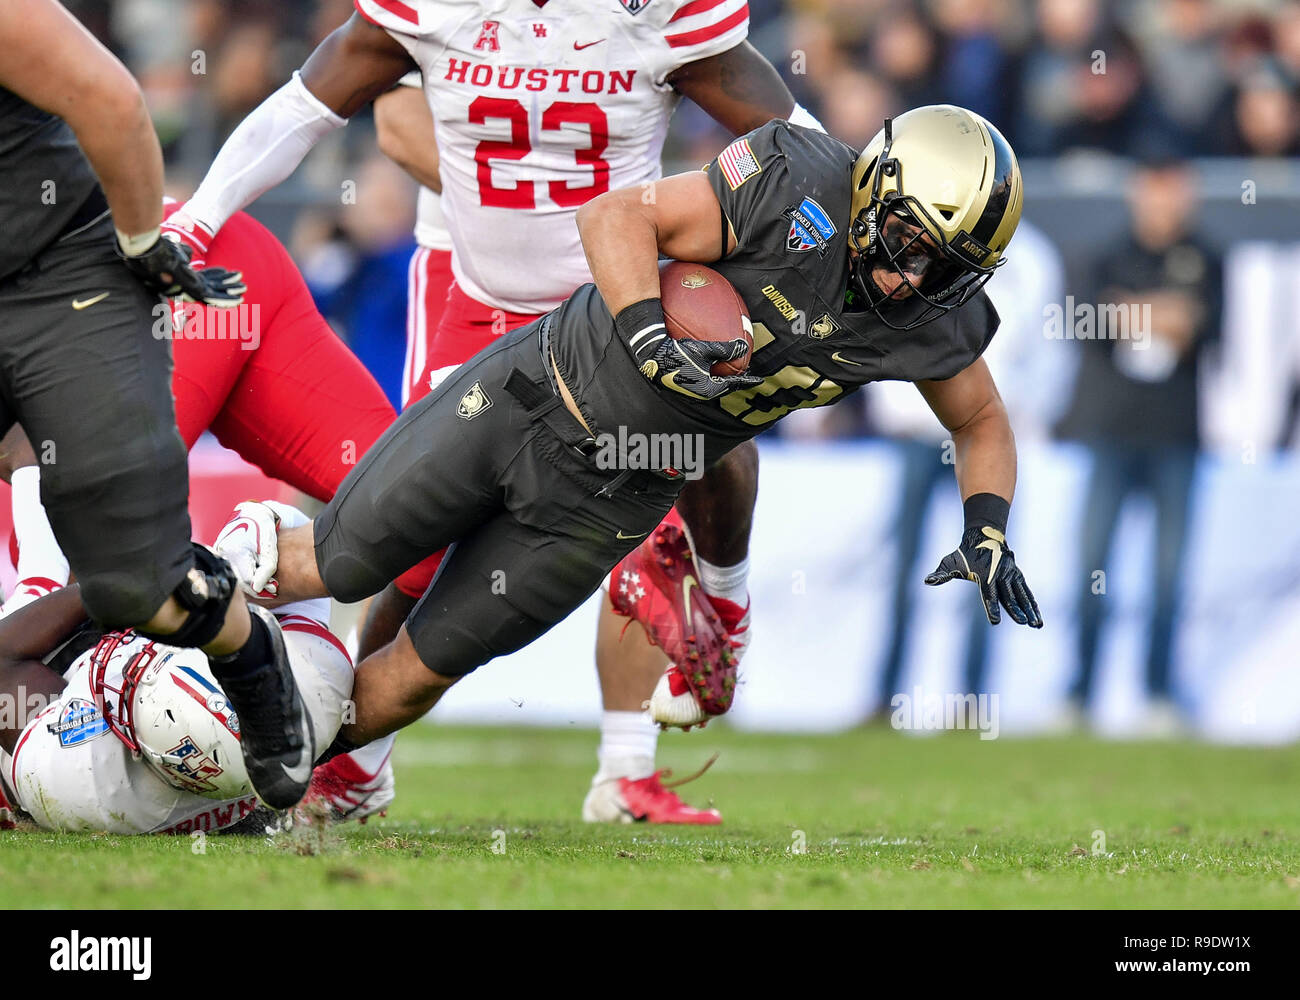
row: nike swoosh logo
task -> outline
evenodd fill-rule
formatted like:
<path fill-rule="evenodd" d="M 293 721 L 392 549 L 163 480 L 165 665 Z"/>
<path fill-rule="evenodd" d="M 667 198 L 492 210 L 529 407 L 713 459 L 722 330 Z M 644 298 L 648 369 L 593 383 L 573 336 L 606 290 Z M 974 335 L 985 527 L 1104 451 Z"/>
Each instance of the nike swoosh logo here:
<path fill-rule="evenodd" d="M 624 534 L 620 528 L 616 536 L 617 540 L 631 540 L 645 537 L 650 532 L 628 535 L 630 534 Z"/>
<path fill-rule="evenodd" d="M 1002 556 L 1002 543 L 1005 537 L 994 529 L 986 527 L 982 530 L 987 540 L 977 545 L 976 549 L 984 549 L 991 552 L 991 565 L 987 582 L 992 583 Z"/>
<path fill-rule="evenodd" d="M 832 352 L 832 359 L 842 364 L 851 366 L 864 367 L 861 363 L 851 361 L 844 357 L 838 352 Z"/>
<path fill-rule="evenodd" d="M 575 51 L 580 51 L 586 48 L 599 44 L 606 40 L 603 38 L 598 40 L 584 44 L 580 44 L 576 42 L 573 43 L 573 47 Z"/>
<path fill-rule="evenodd" d="M 286 776 L 292 781 L 299 784 L 306 784 L 310 779 L 312 769 L 309 755 L 305 751 L 300 762 L 292 768 L 282 762 L 280 765 Z"/>
<path fill-rule="evenodd" d="M 74 299 L 72 303 L 72 308 L 79 311 L 88 308 L 109 297 L 110 292 L 105 292 L 84 301 Z"/>
<path fill-rule="evenodd" d="M 687 623 L 689 627 L 693 625 L 693 621 L 692 606 L 690 598 L 691 592 L 698 584 L 693 576 L 687 575 L 683 577 L 682 588 L 684 602 L 685 616 L 683 620 Z"/>

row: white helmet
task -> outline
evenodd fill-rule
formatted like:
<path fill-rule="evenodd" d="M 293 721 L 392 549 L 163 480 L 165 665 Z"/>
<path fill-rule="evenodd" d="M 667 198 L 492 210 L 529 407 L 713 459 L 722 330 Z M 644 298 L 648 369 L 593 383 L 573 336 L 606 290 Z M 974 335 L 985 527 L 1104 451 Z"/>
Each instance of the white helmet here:
<path fill-rule="evenodd" d="M 141 639 L 131 632 L 106 634 L 92 653 L 90 686 L 97 705 L 115 735 L 135 754 L 144 758 L 159 776 L 171 786 L 207 798 L 223 800 L 239 798 L 254 794 L 241 754 L 239 721 L 211 672 L 206 655 L 197 649 L 172 647 Z M 110 666 L 120 668 L 121 686 L 110 684 Z"/>

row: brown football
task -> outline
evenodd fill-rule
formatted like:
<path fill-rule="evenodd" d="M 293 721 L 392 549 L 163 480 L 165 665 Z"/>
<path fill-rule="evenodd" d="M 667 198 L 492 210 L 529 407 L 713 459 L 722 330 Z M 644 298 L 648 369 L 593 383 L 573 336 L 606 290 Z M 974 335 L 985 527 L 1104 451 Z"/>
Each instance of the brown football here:
<path fill-rule="evenodd" d="M 704 341 L 731 341 L 744 338 L 750 348 L 739 360 L 715 362 L 710 371 L 715 375 L 742 374 L 748 369 L 753 343 L 752 331 L 746 306 L 730 282 L 715 270 L 703 265 L 678 261 L 660 262 L 661 296 L 668 334 L 675 340 L 686 338 Z"/>

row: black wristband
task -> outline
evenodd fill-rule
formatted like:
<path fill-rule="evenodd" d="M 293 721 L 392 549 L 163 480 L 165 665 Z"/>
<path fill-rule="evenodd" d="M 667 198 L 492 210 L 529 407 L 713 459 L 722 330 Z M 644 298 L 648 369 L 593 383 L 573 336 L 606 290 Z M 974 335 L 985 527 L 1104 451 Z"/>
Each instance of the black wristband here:
<path fill-rule="evenodd" d="M 642 360 L 654 353 L 660 340 L 666 335 L 665 318 L 661 299 L 656 297 L 638 301 L 622 309 L 615 318 L 616 331 L 638 360 Z"/>
<path fill-rule="evenodd" d="M 966 499 L 963 506 L 966 530 L 987 526 L 993 527 L 1005 535 L 1010 509 L 1009 501 L 992 493 L 976 493 Z"/>

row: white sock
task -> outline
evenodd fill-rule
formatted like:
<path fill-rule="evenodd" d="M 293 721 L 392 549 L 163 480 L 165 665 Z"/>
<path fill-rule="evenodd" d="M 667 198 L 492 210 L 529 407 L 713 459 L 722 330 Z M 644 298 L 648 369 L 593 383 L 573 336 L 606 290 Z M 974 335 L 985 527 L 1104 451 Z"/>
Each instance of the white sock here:
<path fill-rule="evenodd" d="M 594 784 L 620 776 L 636 779 L 647 777 L 653 773 L 659 728 L 645 711 L 603 711 L 601 721 L 601 740 L 598 752 L 599 768 Z"/>
<path fill-rule="evenodd" d="M 21 580 L 36 577 L 47 578 L 66 586 L 70 575 L 69 565 L 56 540 L 40 498 L 40 470 L 36 465 L 15 469 L 11 476 L 13 522 L 19 550 L 17 578 Z"/>
<path fill-rule="evenodd" d="M 748 557 L 732 566 L 724 567 L 717 566 L 697 557 L 695 561 L 699 574 L 700 585 L 708 596 L 723 598 L 731 601 L 743 608 L 748 604 L 748 593 L 747 582 L 750 566 L 750 562 Z"/>
<path fill-rule="evenodd" d="M 378 774 L 382 768 L 385 761 L 391 753 L 395 744 L 396 734 L 389 734 L 347 754 L 367 774 L 372 777 Z"/>

